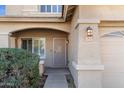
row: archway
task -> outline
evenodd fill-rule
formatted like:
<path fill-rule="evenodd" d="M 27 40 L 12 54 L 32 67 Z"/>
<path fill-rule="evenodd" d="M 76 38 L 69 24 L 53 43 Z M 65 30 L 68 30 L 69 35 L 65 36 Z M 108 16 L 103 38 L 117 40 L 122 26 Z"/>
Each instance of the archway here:
<path fill-rule="evenodd" d="M 40 59 L 45 61 L 45 66 L 48 67 L 66 67 L 67 65 L 68 45 L 67 40 L 68 42 L 68 37 L 69 33 L 59 30 L 54 29 L 42 28 L 28 28 L 30 29 L 25 29 L 21 30 L 13 31 L 10 36 L 10 47 L 13 48 L 22 48 L 28 51 L 36 54 L 40 56 Z"/>

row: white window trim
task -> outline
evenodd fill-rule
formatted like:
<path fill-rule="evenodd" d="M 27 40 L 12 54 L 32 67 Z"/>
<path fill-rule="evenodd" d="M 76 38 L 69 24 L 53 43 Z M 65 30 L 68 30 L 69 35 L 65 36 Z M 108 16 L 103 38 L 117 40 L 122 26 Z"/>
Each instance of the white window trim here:
<path fill-rule="evenodd" d="M 59 5 L 57 5 L 57 12 L 53 12 L 53 5 L 51 5 L 51 12 L 47 12 L 47 6 L 46 4 L 45 6 L 45 10 L 46 12 L 41 12 L 41 6 L 43 5 L 39 5 L 38 8 L 39 12 L 43 14 L 62 14 L 62 12 L 59 12 Z"/>
<path fill-rule="evenodd" d="M 44 59 L 46 59 L 46 39 L 44 38 L 40 38 L 40 40 L 43 40 L 44 46 L 43 44 L 44 52 L 44 56 L 39 58 Z"/>
<path fill-rule="evenodd" d="M 33 45 L 35 39 L 36 40 L 43 40 L 44 44 L 44 56 L 42 58 L 40 55 L 40 59 L 46 59 L 46 38 L 44 37 L 38 37 L 40 38 L 34 37 L 20 37 L 20 39 L 26 39 L 31 38 L 32 40 L 32 53 L 34 53 L 34 43 Z M 21 44 L 22 46 L 22 42 L 21 40 Z M 22 48 L 21 45 L 20 47 Z"/>
<path fill-rule="evenodd" d="M 21 41 L 22 39 L 27 41 L 27 45 L 26 43 L 27 47 L 26 51 L 27 50 L 28 52 L 29 48 L 28 45 L 29 47 L 28 42 L 29 44 L 29 39 L 33 40 L 31 39 L 33 38 L 21 38 Z M 20 46 L 22 49 L 22 41 L 21 42 L 21 46 Z"/>
<path fill-rule="evenodd" d="M 40 56 L 40 59 L 46 59 L 46 40 L 45 37 L 40 37 L 40 38 L 37 38 L 35 37 L 35 38 L 32 38 L 32 53 L 34 53 L 34 44 L 33 43 L 34 43 L 34 40 L 43 40 L 44 46 L 43 46 L 44 47 L 44 56 Z M 39 44 L 38 46 L 40 46 Z M 39 43 L 40 44 L 40 43 Z"/>

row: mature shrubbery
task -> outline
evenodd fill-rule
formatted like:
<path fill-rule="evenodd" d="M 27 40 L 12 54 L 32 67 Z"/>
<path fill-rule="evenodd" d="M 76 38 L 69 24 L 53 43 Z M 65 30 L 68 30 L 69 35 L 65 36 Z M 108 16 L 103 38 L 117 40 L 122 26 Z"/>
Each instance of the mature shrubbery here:
<path fill-rule="evenodd" d="M 1 48 L 0 51 L 0 87 L 37 87 L 37 83 L 39 79 L 39 58 L 38 56 L 28 52 L 22 49 L 15 49 L 5 48 Z"/>

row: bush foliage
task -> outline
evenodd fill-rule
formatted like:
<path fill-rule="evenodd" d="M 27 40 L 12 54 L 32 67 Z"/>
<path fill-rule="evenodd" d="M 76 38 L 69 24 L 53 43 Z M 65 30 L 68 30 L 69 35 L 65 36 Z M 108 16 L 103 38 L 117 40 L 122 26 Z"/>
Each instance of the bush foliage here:
<path fill-rule="evenodd" d="M 30 87 L 37 87 L 37 83 L 39 78 L 39 57 L 36 55 L 28 52 L 22 49 L 17 49 L 5 48 L 1 48 L 0 51 L 0 87 L 5 87 L 9 88 L 8 87 L 18 88 L 25 87 L 23 88 Z"/>

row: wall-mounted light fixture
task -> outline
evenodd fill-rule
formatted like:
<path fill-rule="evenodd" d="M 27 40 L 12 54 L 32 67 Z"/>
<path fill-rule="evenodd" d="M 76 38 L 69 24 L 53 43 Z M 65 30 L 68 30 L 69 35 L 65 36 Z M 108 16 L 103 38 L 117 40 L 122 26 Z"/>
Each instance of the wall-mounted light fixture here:
<path fill-rule="evenodd" d="M 86 31 L 86 35 L 88 39 L 92 39 L 93 37 L 93 30 L 90 26 L 88 27 L 87 27 Z"/>
<path fill-rule="evenodd" d="M 69 44 L 69 40 L 66 40 L 66 44 Z"/>

